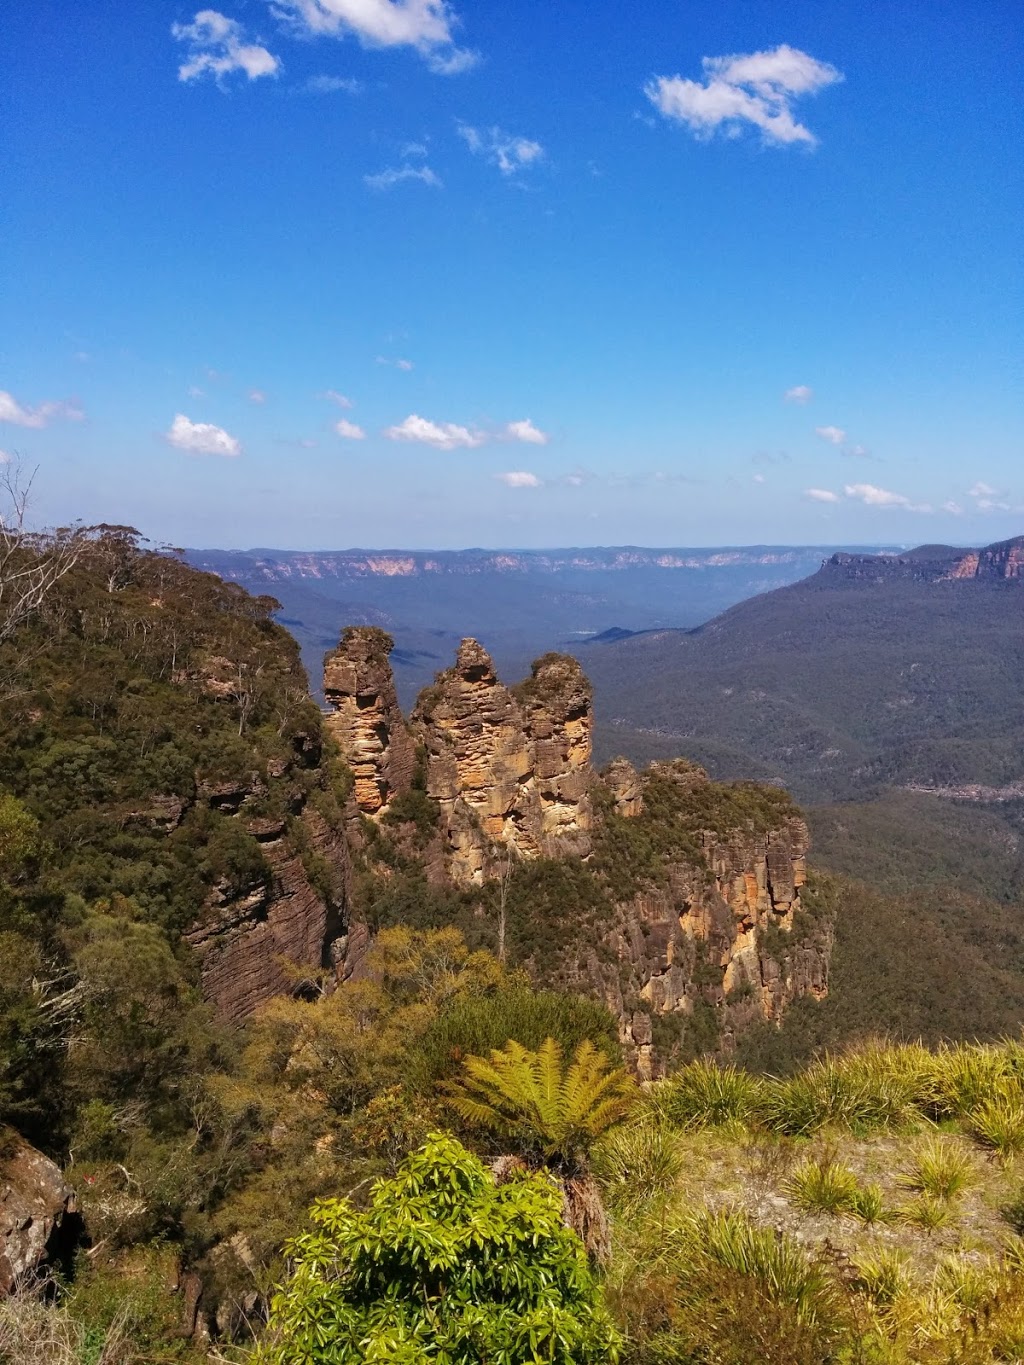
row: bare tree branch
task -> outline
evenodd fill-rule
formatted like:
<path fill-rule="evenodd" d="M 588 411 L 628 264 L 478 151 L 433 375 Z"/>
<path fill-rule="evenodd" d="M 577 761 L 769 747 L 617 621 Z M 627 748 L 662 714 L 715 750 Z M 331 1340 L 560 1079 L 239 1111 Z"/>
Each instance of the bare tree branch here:
<path fill-rule="evenodd" d="M 18 463 L 4 465 L 0 478 L 0 645 L 9 639 L 41 606 L 57 583 L 75 566 L 85 541 L 83 529 L 76 526 L 47 531 L 30 531 L 27 526 L 27 514 L 36 470 L 26 476 Z"/>

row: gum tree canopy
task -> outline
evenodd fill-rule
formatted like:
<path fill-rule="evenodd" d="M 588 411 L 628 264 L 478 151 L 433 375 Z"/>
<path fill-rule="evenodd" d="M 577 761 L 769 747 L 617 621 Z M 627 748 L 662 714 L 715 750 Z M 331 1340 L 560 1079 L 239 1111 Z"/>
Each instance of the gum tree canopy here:
<path fill-rule="evenodd" d="M 288 1248 L 294 1267 L 291 1278 L 274 1298 L 267 1339 L 259 1358 L 262 1365 L 352 1365 L 385 1361 L 392 1365 L 611 1365 L 619 1359 L 617 1340 L 580 1240 L 561 1223 L 561 1195 L 547 1176 L 523 1174 L 499 1185 L 480 1161 L 447 1135 L 433 1135 L 419 1151 L 409 1156 L 393 1179 L 377 1181 L 365 1211 L 343 1199 L 323 1200 L 313 1208 L 313 1230 L 295 1239 Z"/>

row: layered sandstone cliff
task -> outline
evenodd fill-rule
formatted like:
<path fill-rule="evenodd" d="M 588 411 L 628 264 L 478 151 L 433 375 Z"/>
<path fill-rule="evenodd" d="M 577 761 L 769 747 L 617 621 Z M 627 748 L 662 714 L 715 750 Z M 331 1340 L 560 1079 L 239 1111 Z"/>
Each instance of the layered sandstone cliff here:
<path fill-rule="evenodd" d="M 449 866 L 454 879 L 479 885 L 504 857 L 585 856 L 588 852 L 592 813 L 589 795 L 593 694 L 577 662 L 565 656 L 549 655 L 535 663 L 531 678 L 514 690 L 498 681 L 489 655 L 474 639 L 463 640 L 453 668 L 439 675 L 434 685 L 421 694 L 411 719 L 412 732 L 427 751 L 426 793 L 438 803 L 448 837 Z"/>
<path fill-rule="evenodd" d="M 672 1021 L 677 1033 L 702 1010 L 714 1013 L 722 1042 L 754 1018 L 777 1020 L 793 998 L 826 995 L 830 939 L 827 926 L 793 934 L 805 873 L 808 829 L 785 795 L 773 789 L 720 786 L 691 763 L 655 764 L 643 775 L 620 758 L 599 777 L 591 766 L 592 691 L 576 660 L 548 654 L 534 664 L 530 679 L 510 689 L 499 680 L 487 651 L 476 640 L 463 640 L 454 665 L 422 693 L 407 723 L 398 708 L 387 660 L 387 641 L 378 631 L 353 627 L 326 662 L 327 691 L 339 710 L 327 721 L 355 775 L 355 802 L 388 839 L 398 838 L 406 808 L 397 798 L 415 786 L 434 814 L 429 838 L 415 856 L 445 881 L 479 895 L 477 915 L 487 916 L 488 886 L 516 868 L 574 863 L 586 881 L 590 911 L 561 929 L 556 950 L 528 947 L 551 942 L 544 916 L 564 913 L 538 890 L 524 912 L 538 921 L 518 927 L 524 963 L 538 979 L 589 990 L 601 996 L 621 1021 L 623 1037 L 642 1071 L 652 1071 L 659 1021 Z M 378 871 L 392 879 L 394 857 Z"/>
<path fill-rule="evenodd" d="M 386 633 L 374 627 L 348 627 L 343 633 L 338 648 L 325 658 L 324 693 L 331 712 L 326 719 L 326 728 L 337 742 L 354 774 L 356 804 L 363 813 L 374 816 L 386 808 L 393 796 L 409 788 L 415 759 L 415 748 L 402 717 L 388 657 L 394 644 Z"/>

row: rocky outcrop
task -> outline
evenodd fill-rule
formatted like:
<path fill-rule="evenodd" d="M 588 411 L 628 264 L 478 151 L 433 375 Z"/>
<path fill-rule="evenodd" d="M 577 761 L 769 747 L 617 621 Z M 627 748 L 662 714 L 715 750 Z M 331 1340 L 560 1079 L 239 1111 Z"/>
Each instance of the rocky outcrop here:
<path fill-rule="evenodd" d="M 727 1047 L 732 1027 L 754 1019 L 779 1020 L 791 1000 L 807 995 L 822 999 L 827 993 L 831 939 L 827 930 L 796 941 L 789 938 L 805 880 L 809 834 L 803 819 L 793 814 L 769 829 L 741 826 L 726 832 L 707 829 L 698 831 L 699 858 L 668 855 L 666 885 L 646 888 L 618 907 L 613 925 L 605 936 L 604 951 L 586 953 L 586 977 L 623 1022 L 623 1040 L 633 1051 L 643 1075 L 653 1072 L 653 1020 L 666 1016 L 691 1016 L 700 1002 L 711 1007 L 718 1018 L 720 1032 Z M 656 775 L 670 778 L 686 791 L 713 786 L 702 770 L 686 765 L 654 764 L 638 785 Z M 624 769 L 620 760 L 604 775 L 614 796 L 622 790 Z M 619 812 L 628 815 L 637 798 L 630 783 L 628 805 Z"/>
<path fill-rule="evenodd" d="M 74 1191 L 65 1183 L 59 1167 L 10 1129 L 0 1133 L 0 1292 L 0 1297 L 40 1275 L 68 1249 L 77 1232 L 72 1221 L 77 1218 Z"/>
<path fill-rule="evenodd" d="M 1017 537 L 980 549 L 970 549 L 941 545 L 926 545 L 904 553 L 878 555 L 837 553 L 824 562 L 821 578 L 839 581 L 853 579 L 883 582 L 898 580 L 925 583 L 972 581 L 995 582 L 1024 580 L 1024 537 Z"/>
<path fill-rule="evenodd" d="M 587 855 L 592 814 L 589 796 L 592 716 L 592 692 L 577 662 L 565 656 L 547 655 L 534 665 L 531 678 L 514 691 L 499 682 L 489 655 L 477 641 L 467 638 L 460 646 L 454 668 L 439 674 L 435 684 L 421 695 L 411 718 L 411 730 L 427 754 L 426 790 L 438 804 L 447 836 L 450 873 L 456 880 L 480 885 L 507 850 L 519 857 Z"/>
<path fill-rule="evenodd" d="M 685 761 L 652 765 L 643 776 L 623 758 L 613 762 L 599 779 L 591 765 L 592 691 L 577 660 L 552 653 L 535 662 L 530 678 L 510 689 L 499 680 L 488 652 L 474 639 L 463 639 L 454 664 L 420 695 L 407 725 L 398 708 L 381 632 L 357 628 L 345 632 L 339 650 L 326 659 L 326 689 L 338 709 L 328 722 L 355 774 L 357 804 L 436 882 L 482 888 L 517 860 L 566 859 L 589 865 L 589 888 L 576 897 L 572 921 L 558 930 L 558 949 L 526 960 L 539 980 L 591 990 L 603 997 L 622 1023 L 622 1037 L 642 1072 L 652 1072 L 659 1020 L 683 1025 L 703 1007 L 713 1011 L 720 1040 L 753 1019 L 778 1020 L 793 998 L 827 993 L 828 932 L 792 935 L 808 849 L 808 829 L 784 794 L 772 789 L 717 786 L 703 770 Z M 425 798 L 433 805 L 432 829 L 423 824 L 418 838 L 399 832 Z M 364 953 L 366 934 L 353 925 L 344 949 Z M 416 801 L 399 806 L 395 799 L 407 791 Z M 550 933 L 538 932 L 538 943 L 553 943 Z M 393 857 L 379 873 L 392 876 Z"/>
<path fill-rule="evenodd" d="M 343 915 L 350 876 L 348 850 L 342 834 L 330 827 L 316 810 L 305 805 L 300 816 L 302 852 L 297 847 L 295 829 L 289 832 L 285 818 L 246 818 L 243 804 L 238 815 L 246 832 L 260 844 L 267 872 L 242 886 L 225 883 L 213 887 L 200 918 L 185 936 L 199 956 L 203 992 L 223 1019 L 238 1022 L 276 995 L 294 990 L 304 969 L 311 973 L 334 962 L 333 946 L 343 934 Z M 310 873 L 313 868 L 320 872 L 315 885 Z"/>
<path fill-rule="evenodd" d="M 393 796 L 409 788 L 415 760 L 415 749 L 400 709 L 388 657 L 394 645 L 390 636 L 376 627 L 348 627 L 343 633 L 338 648 L 325 659 L 324 694 L 331 711 L 326 720 L 326 728 L 338 743 L 354 775 L 356 804 L 365 815 L 376 816 L 386 809 Z"/>

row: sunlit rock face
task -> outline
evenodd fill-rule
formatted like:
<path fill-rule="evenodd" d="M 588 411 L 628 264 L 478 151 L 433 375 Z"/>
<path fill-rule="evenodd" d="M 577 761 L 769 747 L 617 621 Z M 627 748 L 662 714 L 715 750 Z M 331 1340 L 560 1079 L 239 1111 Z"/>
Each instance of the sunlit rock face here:
<path fill-rule="evenodd" d="M 420 696 L 411 719 L 412 732 L 427 754 L 427 792 L 440 806 L 448 834 L 451 874 L 458 880 L 480 884 L 491 866 L 509 851 L 521 857 L 584 855 L 589 851 L 592 712 L 592 691 L 577 662 L 565 656 L 547 655 L 534 665 L 532 677 L 513 690 L 499 682 L 489 655 L 477 641 L 467 638 L 460 646 L 454 667 L 444 672 Z"/>
<path fill-rule="evenodd" d="M 339 745 L 355 778 L 355 797 L 359 810 L 372 817 L 381 813 L 395 795 L 409 788 L 415 761 L 415 750 L 399 706 L 389 657 L 394 641 L 384 632 L 374 627 L 351 627 L 345 630 L 338 647 L 325 659 L 324 694 L 332 712 L 326 719 L 326 728 Z"/>

